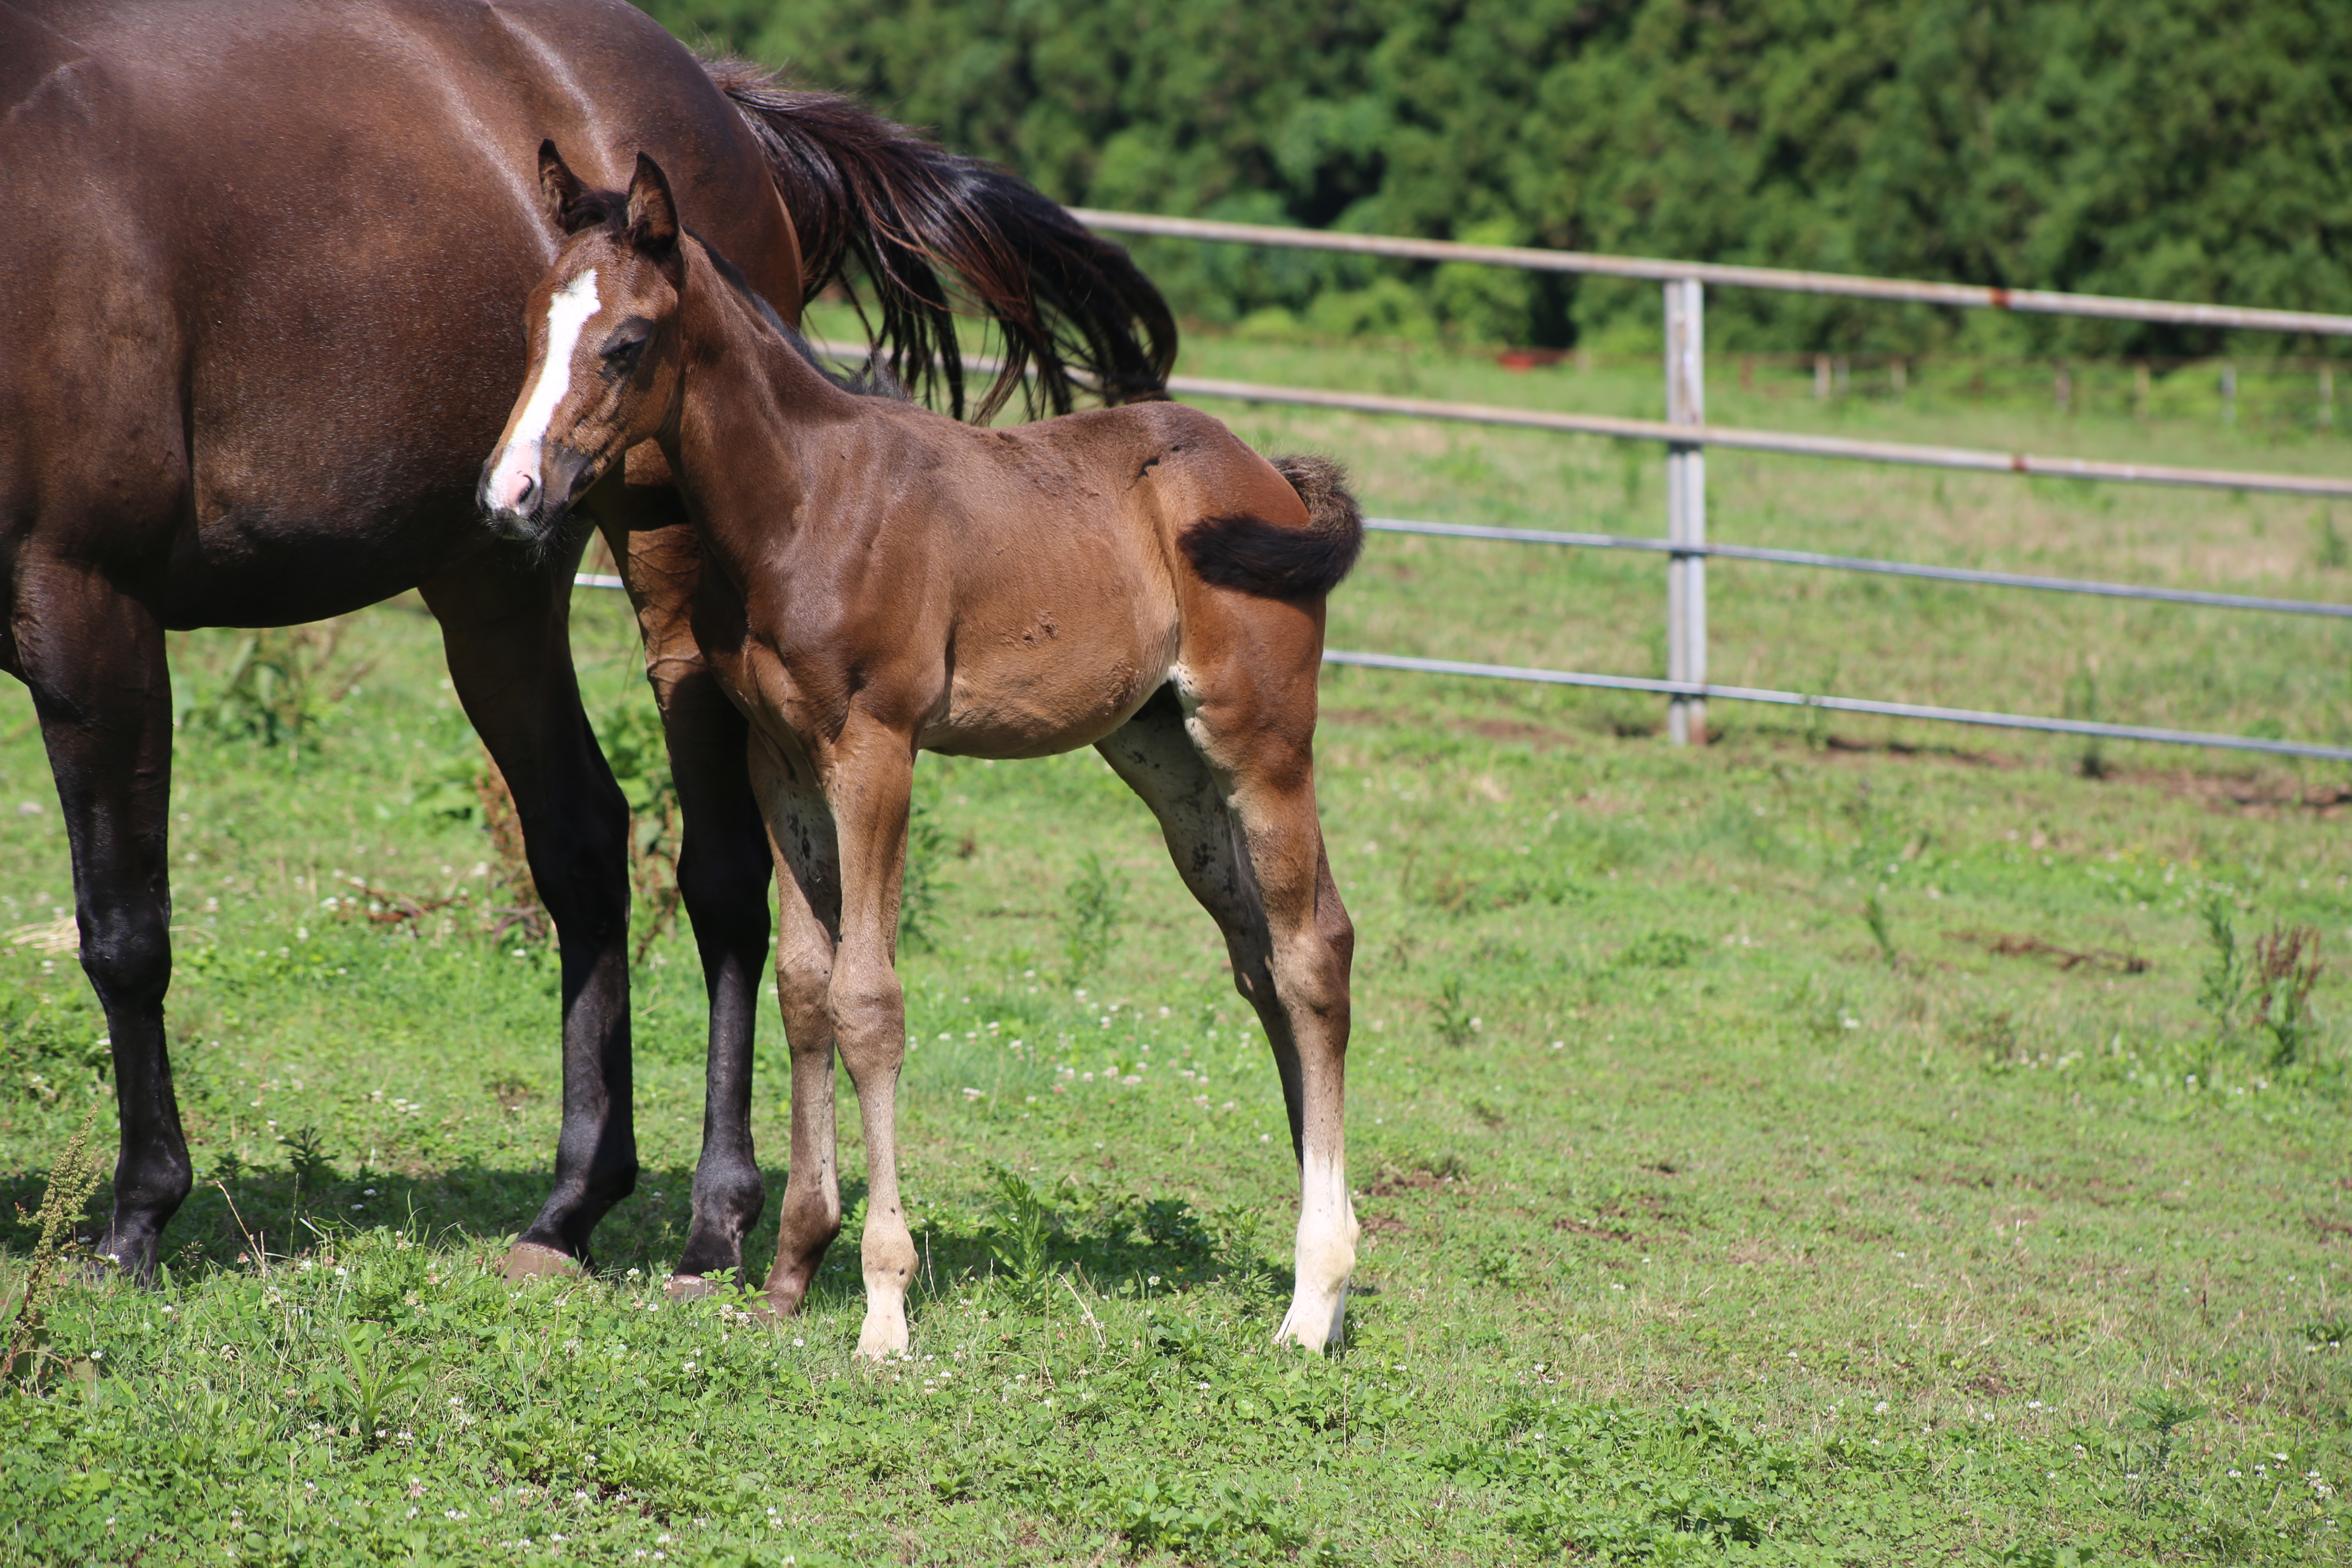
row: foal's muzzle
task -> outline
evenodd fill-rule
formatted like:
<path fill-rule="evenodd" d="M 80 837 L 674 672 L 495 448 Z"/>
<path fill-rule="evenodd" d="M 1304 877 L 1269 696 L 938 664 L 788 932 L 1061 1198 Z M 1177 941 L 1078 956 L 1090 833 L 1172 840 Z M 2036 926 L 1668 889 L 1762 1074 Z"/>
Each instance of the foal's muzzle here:
<path fill-rule="evenodd" d="M 502 466 L 495 457 L 487 464 L 478 488 L 478 499 L 489 527 L 504 539 L 536 544 L 562 528 L 574 501 L 594 479 L 594 467 L 590 455 L 559 444 L 550 444 L 541 449 L 539 462 L 520 471 L 499 472 Z"/>

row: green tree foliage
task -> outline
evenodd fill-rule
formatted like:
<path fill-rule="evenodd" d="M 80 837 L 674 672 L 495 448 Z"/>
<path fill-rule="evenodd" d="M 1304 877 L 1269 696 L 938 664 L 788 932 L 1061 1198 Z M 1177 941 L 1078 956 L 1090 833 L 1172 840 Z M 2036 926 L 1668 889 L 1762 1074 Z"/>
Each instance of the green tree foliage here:
<path fill-rule="evenodd" d="M 1093 0 L 655 0 L 651 9 L 688 40 L 731 47 L 881 103 L 959 146 L 1009 163 L 1070 204 L 1987 283 L 2340 310 L 2352 309 L 2352 57 L 2333 0 L 1907 0 L 1895 5 L 1856 0 L 1332 0 L 1286 6 L 1207 0 L 1175 5 Z M 1626 346 L 1655 340 L 1655 289 L 1611 280 L 1492 279 L 1314 257 L 1160 245 L 1146 258 L 1184 310 L 1213 321 L 1279 308 L 1322 326 Z M 2222 347 L 2213 335 L 2136 325 L 1906 310 L 1801 296 L 1734 293 L 1711 305 L 1710 340 L 1725 348 L 1926 350 L 1967 333 L 1969 348 L 2081 353 L 2190 353 Z"/>

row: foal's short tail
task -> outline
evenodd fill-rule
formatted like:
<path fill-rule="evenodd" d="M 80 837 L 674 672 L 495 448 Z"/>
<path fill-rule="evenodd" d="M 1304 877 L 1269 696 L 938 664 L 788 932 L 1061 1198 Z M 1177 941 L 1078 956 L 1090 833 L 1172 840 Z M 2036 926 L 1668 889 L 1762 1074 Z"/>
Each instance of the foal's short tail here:
<path fill-rule="evenodd" d="M 1316 599 L 1326 595 L 1348 575 L 1360 554 L 1363 534 L 1363 518 L 1339 464 L 1308 455 L 1272 458 L 1273 464 L 1305 502 L 1310 520 L 1305 529 L 1277 525 L 1249 515 L 1211 518 L 1192 526 L 1181 536 L 1180 544 L 1199 576 L 1211 584 L 1261 596 L 1281 599 Z"/>

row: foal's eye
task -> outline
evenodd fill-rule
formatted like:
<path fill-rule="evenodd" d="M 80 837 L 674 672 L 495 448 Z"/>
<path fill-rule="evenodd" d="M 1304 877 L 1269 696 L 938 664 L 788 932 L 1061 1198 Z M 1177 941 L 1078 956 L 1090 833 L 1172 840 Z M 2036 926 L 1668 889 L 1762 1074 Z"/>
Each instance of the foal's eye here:
<path fill-rule="evenodd" d="M 603 358 L 606 365 L 619 371 L 625 371 L 634 365 L 646 345 L 646 339 L 639 336 L 616 341 L 604 348 Z"/>

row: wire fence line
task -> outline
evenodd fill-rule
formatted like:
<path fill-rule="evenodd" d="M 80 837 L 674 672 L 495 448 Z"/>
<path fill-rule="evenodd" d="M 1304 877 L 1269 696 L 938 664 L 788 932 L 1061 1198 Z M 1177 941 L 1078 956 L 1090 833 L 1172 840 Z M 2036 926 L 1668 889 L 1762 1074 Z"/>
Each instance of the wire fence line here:
<path fill-rule="evenodd" d="M 1379 531 L 1583 548 L 1610 549 L 1754 561 L 1869 574 L 2240 610 L 2254 610 L 2352 619 L 2352 603 L 2255 596 L 2025 574 L 1716 542 L 1689 545 L 1654 537 L 1570 532 L 1367 517 L 1365 527 Z"/>
<path fill-rule="evenodd" d="M 2117 740 L 2184 744 L 2333 761 L 2352 761 L 2352 748 L 2074 720 L 2053 719 L 1790 691 L 1446 660 L 1328 648 L 1323 657 L 1328 664 L 1641 692 L 1697 700 L 1718 699 L 1900 718 L 1911 718 Z M 1542 534 L 1523 531 L 1367 519 L 1367 527 L 1384 531 L 1601 547 L 1663 548 L 1663 541 L 1602 535 Z M 625 589 L 625 580 L 616 574 L 583 573 L 574 577 L 578 586 L 612 590 Z M 2258 607 L 2310 608 L 2294 601 L 2255 602 Z M 2059 585 L 2056 580 L 2028 581 L 2025 585 Z M 1727 554 L 1740 548 L 1716 546 L 1713 552 Z M 2114 585 L 2064 584 L 2078 589 Z M 2147 596 L 2126 588 L 2121 596 Z M 2352 614 L 2352 607 L 2334 606 L 2338 613 Z M 1775 558 L 1795 552 L 1760 552 Z"/>
<path fill-rule="evenodd" d="M 2254 737 L 2222 735 L 2157 727 L 2137 726 L 1763 689 L 1464 662 L 1330 648 L 1324 658 L 1329 664 L 1652 693 L 1686 700 L 1717 699 L 2107 739 L 2189 745 L 2333 761 L 2352 761 L 2352 748 Z"/>
<path fill-rule="evenodd" d="M 1180 395 L 1532 429 L 1676 445 L 1710 446 L 1787 455 L 2036 477 L 2352 499 L 2352 479 L 2141 464 L 2007 451 L 1890 442 L 1850 437 L 1529 409 L 1187 376 L 1171 376 L 1168 389 Z"/>
<path fill-rule="evenodd" d="M 1551 411 L 1172 374 L 1166 387 L 1174 395 L 1520 428 L 1658 443 L 1709 445 L 1790 455 L 2045 478 L 2112 481 L 2352 500 L 2352 479 L 2115 462 L 2107 460 L 1700 425 L 1696 426 L 1633 417 Z M 866 360 L 867 345 L 820 339 L 811 345 L 821 354 L 855 365 Z M 970 369 L 992 374 L 1003 363 L 993 355 L 967 356 Z"/>

